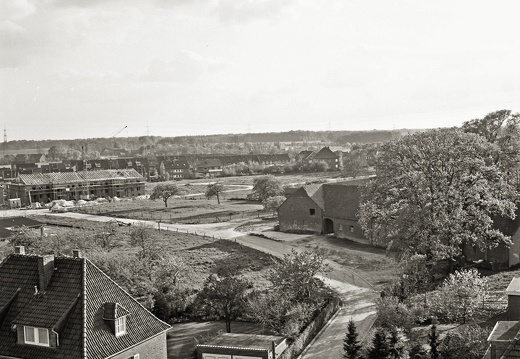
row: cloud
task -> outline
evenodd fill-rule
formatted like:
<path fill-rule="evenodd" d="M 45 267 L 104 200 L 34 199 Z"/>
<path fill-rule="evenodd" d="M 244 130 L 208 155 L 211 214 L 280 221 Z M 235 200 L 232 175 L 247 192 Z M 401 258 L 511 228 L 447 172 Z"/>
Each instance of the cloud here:
<path fill-rule="evenodd" d="M 170 60 L 160 59 L 154 59 L 150 64 L 146 73 L 141 78 L 142 81 L 151 82 L 164 82 L 186 84 L 198 82 L 202 76 L 212 72 L 218 71 L 228 65 L 225 61 L 213 58 L 205 58 L 191 51 L 184 50 L 176 53 Z"/>
<path fill-rule="evenodd" d="M 15 21 L 20 20 L 32 14 L 36 11 L 36 7 L 30 2 L 26 0 L 2 0 L 0 3 L 0 20 L 6 20 Z"/>
<path fill-rule="evenodd" d="M 276 0 L 245 0 L 241 1 L 227 0 L 219 0 L 216 11 L 219 17 L 222 22 L 239 23 L 247 22 L 256 20 L 276 17 L 292 4 L 291 0 L 284 1 Z"/>

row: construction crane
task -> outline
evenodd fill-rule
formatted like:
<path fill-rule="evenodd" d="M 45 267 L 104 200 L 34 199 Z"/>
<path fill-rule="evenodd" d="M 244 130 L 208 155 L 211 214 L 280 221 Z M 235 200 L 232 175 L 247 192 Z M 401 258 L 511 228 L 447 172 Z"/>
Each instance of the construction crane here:
<path fill-rule="evenodd" d="M 114 134 L 111 136 L 112 138 L 117 136 L 118 135 L 128 127 L 129 126 L 124 126 L 123 128 L 119 130 Z"/>

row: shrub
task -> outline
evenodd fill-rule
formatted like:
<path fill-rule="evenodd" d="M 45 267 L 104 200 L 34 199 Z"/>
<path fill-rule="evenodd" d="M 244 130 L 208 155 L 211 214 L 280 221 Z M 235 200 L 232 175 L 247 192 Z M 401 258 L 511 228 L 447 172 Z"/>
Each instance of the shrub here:
<path fill-rule="evenodd" d="M 377 315 L 376 325 L 386 328 L 400 327 L 407 331 L 411 329 L 414 324 L 415 320 L 409 308 L 403 303 L 399 302 L 398 298 L 391 296 L 386 296 L 388 297 L 381 298 L 376 301 L 377 310 L 378 316 Z"/>
<path fill-rule="evenodd" d="M 488 346 L 487 339 L 488 330 L 482 328 L 477 325 L 468 325 L 460 327 L 456 332 L 449 332 L 439 345 L 439 353 L 441 354 L 441 358 L 446 359 L 478 359 L 482 358 Z"/>

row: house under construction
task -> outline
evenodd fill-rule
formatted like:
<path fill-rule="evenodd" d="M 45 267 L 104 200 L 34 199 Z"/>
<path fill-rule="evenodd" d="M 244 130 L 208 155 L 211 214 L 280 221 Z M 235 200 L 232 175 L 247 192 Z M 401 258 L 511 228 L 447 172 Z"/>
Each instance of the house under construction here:
<path fill-rule="evenodd" d="M 145 180 L 135 169 L 119 169 L 117 170 L 105 170 L 74 172 L 19 174 L 16 180 L 10 183 L 9 190 L 9 194 L 10 198 L 20 198 L 23 206 L 30 205 L 35 202 L 46 203 L 59 199 L 70 200 L 89 199 L 103 197 L 132 197 L 145 194 Z"/>

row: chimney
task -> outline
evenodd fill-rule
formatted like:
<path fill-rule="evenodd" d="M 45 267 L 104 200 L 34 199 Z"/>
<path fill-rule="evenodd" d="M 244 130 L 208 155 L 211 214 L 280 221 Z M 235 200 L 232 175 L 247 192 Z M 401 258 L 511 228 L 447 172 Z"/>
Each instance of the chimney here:
<path fill-rule="evenodd" d="M 24 255 L 25 255 L 25 250 L 24 246 L 15 246 L 15 254 Z"/>
<path fill-rule="evenodd" d="M 45 255 L 43 256 L 39 256 L 38 259 L 39 286 L 39 291 L 41 292 L 45 291 L 54 271 L 54 255 Z"/>
<path fill-rule="evenodd" d="M 82 252 L 78 249 L 74 249 L 73 252 L 73 258 L 83 258 Z"/>

